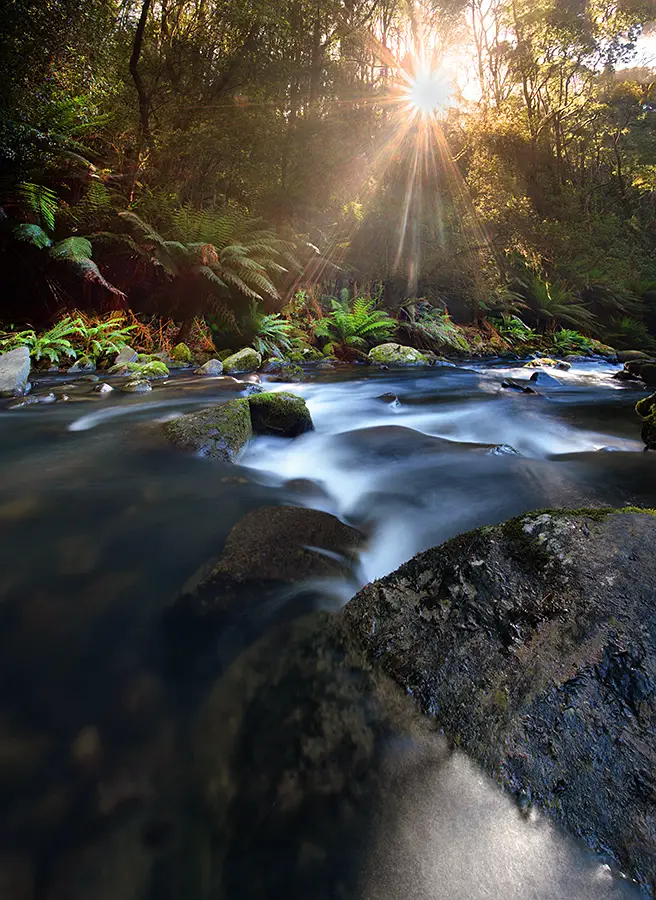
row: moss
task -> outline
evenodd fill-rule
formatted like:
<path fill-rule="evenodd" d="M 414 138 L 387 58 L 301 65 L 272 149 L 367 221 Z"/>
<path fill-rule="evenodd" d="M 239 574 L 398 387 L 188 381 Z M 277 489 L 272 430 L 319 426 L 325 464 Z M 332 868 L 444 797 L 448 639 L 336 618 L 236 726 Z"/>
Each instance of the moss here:
<path fill-rule="evenodd" d="M 233 355 L 234 351 L 229 349 L 224 349 L 215 353 L 212 358 L 215 358 L 222 362 L 226 359 Z"/>
<path fill-rule="evenodd" d="M 312 361 L 317 361 L 323 358 L 323 354 L 316 347 L 308 346 L 290 352 L 288 355 L 289 360 L 296 363 Z"/>
<path fill-rule="evenodd" d="M 650 424 L 656 425 L 656 393 L 642 399 L 636 404 L 635 409 L 636 413 L 644 420 Z"/>
<path fill-rule="evenodd" d="M 247 347 L 229 356 L 223 360 L 225 373 L 229 374 L 252 371 L 258 369 L 262 362 L 261 356 L 254 348 Z"/>
<path fill-rule="evenodd" d="M 253 431 L 258 434 L 269 434 L 288 437 L 294 437 L 313 429 L 312 419 L 304 399 L 289 392 L 265 392 L 248 397 Z"/>
<path fill-rule="evenodd" d="M 164 425 L 164 433 L 171 442 L 180 449 L 200 453 L 206 457 L 233 461 L 252 435 L 251 417 L 248 399 L 239 398 L 219 406 L 182 416 L 169 422 Z"/>
<path fill-rule="evenodd" d="M 426 355 L 414 348 L 395 343 L 387 343 L 376 346 L 369 352 L 369 359 L 376 364 L 380 364 L 406 366 L 429 365 L 429 360 Z"/>
<path fill-rule="evenodd" d="M 189 364 L 192 362 L 192 354 L 190 348 L 184 343 L 179 343 L 174 348 L 171 354 L 172 359 L 178 362 Z"/>
<path fill-rule="evenodd" d="M 162 378 L 168 377 L 170 373 L 168 368 L 164 362 L 156 358 L 151 358 L 148 362 L 142 362 L 128 363 L 126 367 L 130 373 L 134 374 L 139 378 L 143 379 Z"/>

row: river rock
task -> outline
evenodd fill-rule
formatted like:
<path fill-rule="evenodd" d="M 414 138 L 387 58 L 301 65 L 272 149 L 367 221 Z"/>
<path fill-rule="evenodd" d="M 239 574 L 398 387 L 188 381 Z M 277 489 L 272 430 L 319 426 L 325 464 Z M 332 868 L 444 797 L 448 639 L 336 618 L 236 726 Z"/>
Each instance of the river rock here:
<path fill-rule="evenodd" d="M 529 394 L 536 394 L 539 393 L 533 389 L 529 384 L 517 381 L 511 378 L 505 378 L 501 384 L 502 388 L 514 390 Z"/>
<path fill-rule="evenodd" d="M 127 382 L 121 389 L 121 391 L 127 393 L 136 393 L 138 394 L 150 392 L 152 391 L 152 386 L 149 381 L 140 379 Z"/>
<path fill-rule="evenodd" d="M 222 361 L 215 359 L 210 359 L 199 368 L 195 370 L 194 374 L 204 376 L 219 376 L 223 374 L 224 367 Z"/>
<path fill-rule="evenodd" d="M 545 386 L 560 386 L 561 382 L 556 378 L 546 372 L 540 371 L 535 371 L 529 380 L 534 384 Z"/>
<path fill-rule="evenodd" d="M 643 425 L 641 434 L 642 438 L 648 449 L 656 449 L 656 392 L 648 397 L 644 398 L 636 404 L 636 411 L 643 420 Z"/>
<path fill-rule="evenodd" d="M 546 511 L 528 514 L 501 525 L 475 530 L 419 555 L 391 575 L 364 588 L 345 608 L 343 617 L 370 656 L 409 693 L 446 733 L 510 790 L 536 804 L 574 835 L 584 837 L 594 848 L 611 853 L 622 869 L 647 887 L 656 885 L 656 640 L 654 609 L 656 513 L 630 509 L 620 510 Z"/>
<path fill-rule="evenodd" d="M 369 353 L 369 360 L 375 364 L 393 366 L 428 366 L 430 362 L 426 355 L 414 348 L 395 343 L 386 343 L 374 347 Z"/>
<path fill-rule="evenodd" d="M 288 392 L 265 392 L 251 395 L 248 399 L 253 432 L 257 434 L 275 435 L 285 437 L 296 437 L 305 432 L 312 430 L 314 426 L 309 410 L 304 399 Z"/>
<path fill-rule="evenodd" d="M 656 387 L 656 362 L 650 362 L 642 365 L 640 369 L 640 377 L 645 384 L 649 387 Z"/>
<path fill-rule="evenodd" d="M 227 613 L 249 607 L 268 591 L 314 578 L 343 577 L 348 571 L 363 540 L 361 532 L 343 523 L 332 514 L 312 509 L 290 506 L 259 508 L 245 516 L 231 530 L 219 561 L 182 595 L 175 604 L 177 613 L 192 619 Z"/>
<path fill-rule="evenodd" d="M 257 351 L 252 348 L 245 348 L 223 360 L 223 371 L 228 374 L 243 372 L 249 372 L 257 370 L 260 366 L 262 362 L 261 356 Z"/>
<path fill-rule="evenodd" d="M 25 345 L 0 355 L 0 396 L 10 396 L 19 397 L 24 395 L 28 390 L 28 380 L 30 372 L 30 357 L 29 350 Z"/>
<path fill-rule="evenodd" d="M 252 434 L 251 419 L 248 399 L 240 398 L 224 404 L 184 415 L 165 423 L 163 427 L 165 436 L 177 447 L 184 450 L 198 453 L 207 458 L 220 459 L 231 462 L 235 460 L 241 449 L 246 445 Z"/>
<path fill-rule="evenodd" d="M 642 351 L 636 350 L 618 350 L 616 354 L 618 362 L 623 364 L 630 361 L 644 359 L 648 359 L 648 354 Z"/>
<path fill-rule="evenodd" d="M 128 345 L 127 344 L 117 355 L 114 360 L 113 366 L 123 366 L 138 361 L 138 352 Z"/>
<path fill-rule="evenodd" d="M 94 392 L 103 395 L 107 395 L 115 390 L 111 385 L 104 383 L 98 385 L 94 388 Z"/>

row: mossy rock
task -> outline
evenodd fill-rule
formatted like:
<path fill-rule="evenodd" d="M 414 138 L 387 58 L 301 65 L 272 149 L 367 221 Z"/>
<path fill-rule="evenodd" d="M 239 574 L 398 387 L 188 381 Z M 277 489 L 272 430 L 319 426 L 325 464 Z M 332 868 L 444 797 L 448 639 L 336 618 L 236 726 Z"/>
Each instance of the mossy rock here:
<path fill-rule="evenodd" d="M 165 363 L 160 360 L 152 357 L 149 361 L 145 362 L 128 363 L 127 366 L 128 371 L 141 379 L 150 379 L 167 378 L 170 373 L 168 368 Z"/>
<path fill-rule="evenodd" d="M 313 424 L 311 416 L 304 399 L 289 392 L 266 392 L 253 395 L 248 398 L 253 432 L 257 434 L 263 434 L 287 437 L 295 437 L 313 429 Z"/>
<path fill-rule="evenodd" d="M 374 347 L 369 353 L 369 359 L 375 364 L 381 365 L 402 366 L 428 366 L 430 361 L 425 354 L 414 348 L 395 343 L 386 343 Z"/>
<path fill-rule="evenodd" d="M 643 419 L 642 438 L 649 449 L 656 449 L 656 392 L 638 402 L 635 408 L 638 415 Z"/>
<path fill-rule="evenodd" d="M 262 363 L 261 355 L 252 348 L 243 348 L 243 349 L 229 356 L 222 361 L 224 365 L 224 372 L 228 374 L 256 371 Z"/>
<path fill-rule="evenodd" d="M 190 349 L 186 343 L 179 343 L 174 348 L 171 354 L 171 358 L 177 362 L 187 364 L 191 364 L 193 357 Z"/>
<path fill-rule="evenodd" d="M 164 434 L 179 449 L 198 453 L 205 457 L 233 462 L 252 435 L 252 430 L 249 403 L 247 399 L 240 398 L 221 405 L 185 415 L 168 422 L 163 426 Z"/>
<path fill-rule="evenodd" d="M 230 349 L 224 349 L 211 354 L 211 358 L 215 358 L 223 362 L 228 358 L 234 354 L 234 351 Z"/>

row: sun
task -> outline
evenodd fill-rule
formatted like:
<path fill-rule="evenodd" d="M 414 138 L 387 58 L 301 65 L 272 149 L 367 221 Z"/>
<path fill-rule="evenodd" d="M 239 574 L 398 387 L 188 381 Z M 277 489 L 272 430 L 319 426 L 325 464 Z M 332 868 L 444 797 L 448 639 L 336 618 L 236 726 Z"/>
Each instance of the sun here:
<path fill-rule="evenodd" d="M 404 96 L 413 111 L 427 117 L 437 114 L 449 106 L 451 91 L 450 79 L 442 69 L 435 70 L 423 69 L 409 79 Z"/>

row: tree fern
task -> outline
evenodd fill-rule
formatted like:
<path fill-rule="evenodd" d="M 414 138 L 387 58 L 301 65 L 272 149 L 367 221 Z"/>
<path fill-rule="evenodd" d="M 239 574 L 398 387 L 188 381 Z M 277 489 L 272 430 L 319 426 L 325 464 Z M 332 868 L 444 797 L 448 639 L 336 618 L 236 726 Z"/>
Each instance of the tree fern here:
<path fill-rule="evenodd" d="M 17 185 L 17 193 L 19 201 L 30 210 L 30 212 L 38 217 L 40 226 L 49 231 L 53 231 L 55 226 L 55 218 L 59 208 L 59 203 L 56 193 L 51 189 L 44 186 L 28 182 L 22 182 Z"/>
<path fill-rule="evenodd" d="M 52 241 L 45 231 L 38 225 L 27 223 L 20 223 L 13 227 L 13 233 L 14 237 L 21 241 L 31 244 L 40 249 L 45 249 L 52 246 Z"/>

